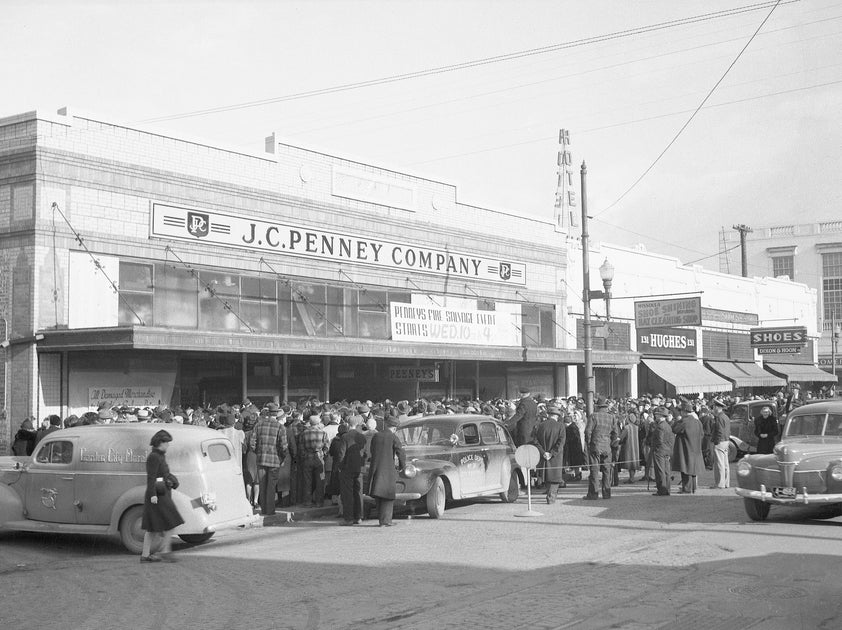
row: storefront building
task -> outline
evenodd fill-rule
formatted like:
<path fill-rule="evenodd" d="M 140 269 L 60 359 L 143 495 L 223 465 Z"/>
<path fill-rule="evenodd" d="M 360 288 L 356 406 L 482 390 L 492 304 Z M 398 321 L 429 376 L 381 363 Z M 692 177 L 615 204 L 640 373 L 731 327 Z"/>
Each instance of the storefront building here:
<path fill-rule="evenodd" d="M 584 355 L 559 324 L 565 308 L 565 236 L 552 221 L 460 204 L 451 185 L 291 146 L 267 138 L 266 153 L 251 154 L 148 132 L 62 111 L 56 115 L 32 112 L 0 120 L 0 237 L 2 260 L 0 316 L 5 322 L 3 398 L 6 417 L 0 431 L 0 452 L 8 452 L 9 439 L 24 417 L 78 413 L 103 405 L 208 405 L 242 400 L 291 400 L 310 395 L 324 400 L 435 397 L 514 397 L 522 384 L 548 396 L 573 393 L 568 368 L 582 363 Z M 634 364 L 638 356 L 627 348 L 623 351 L 601 350 L 595 354 L 605 364 Z"/>

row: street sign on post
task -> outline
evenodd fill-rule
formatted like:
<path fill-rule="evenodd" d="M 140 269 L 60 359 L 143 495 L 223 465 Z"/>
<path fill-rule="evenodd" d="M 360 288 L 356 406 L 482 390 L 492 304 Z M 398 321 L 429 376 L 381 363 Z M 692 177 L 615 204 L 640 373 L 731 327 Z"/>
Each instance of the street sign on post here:
<path fill-rule="evenodd" d="M 542 513 L 532 510 L 531 499 L 531 471 L 536 468 L 541 459 L 541 454 L 538 448 L 533 445 L 522 445 L 517 448 L 515 454 L 516 461 L 521 467 L 526 469 L 526 481 L 528 497 L 528 511 L 521 513 L 516 513 L 515 516 L 521 517 L 542 516 Z"/>

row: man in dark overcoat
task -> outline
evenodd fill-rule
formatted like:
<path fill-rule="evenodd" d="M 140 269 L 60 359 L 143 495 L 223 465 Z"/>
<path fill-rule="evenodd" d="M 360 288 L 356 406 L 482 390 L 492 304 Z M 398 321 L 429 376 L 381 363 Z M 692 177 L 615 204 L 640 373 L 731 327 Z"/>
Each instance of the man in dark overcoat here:
<path fill-rule="evenodd" d="M 398 474 L 395 464 L 396 457 L 401 471 L 405 466 L 405 456 L 403 448 L 395 432 L 399 424 L 398 417 L 390 415 L 384 418 L 385 429 L 374 434 L 371 440 L 370 449 L 371 454 L 369 478 L 369 490 L 368 494 L 377 500 L 379 526 L 392 526 L 393 507 L 396 494 L 395 490 L 398 479 Z"/>
<path fill-rule="evenodd" d="M 681 484 L 679 493 L 695 493 L 697 475 L 703 470 L 704 462 L 702 455 L 703 426 L 700 420 L 692 410 L 692 404 L 688 401 L 681 401 L 681 415 L 673 424 L 672 429 L 675 439 L 672 461 L 672 470 L 681 474 Z"/>
<path fill-rule="evenodd" d="M 543 456 L 538 469 L 543 471 L 547 494 L 546 499 L 548 504 L 555 503 L 558 487 L 563 481 L 563 455 L 566 436 L 565 426 L 559 420 L 562 412 L 556 405 L 552 405 L 547 408 L 547 419 L 537 426 L 534 442 Z"/>
<path fill-rule="evenodd" d="M 587 500 L 598 500 L 597 484 L 598 478 L 601 473 L 601 490 L 603 499 L 611 499 L 611 486 L 613 475 L 613 468 L 611 456 L 611 445 L 617 438 L 620 432 L 618 418 L 608 410 L 608 404 L 605 398 L 601 396 L 596 401 L 596 409 L 588 420 L 585 430 L 585 437 L 589 466 L 589 482 L 588 493 L 583 498 Z"/>
<path fill-rule="evenodd" d="M 537 423 L 538 413 L 537 403 L 532 396 L 528 388 L 521 387 L 519 391 L 521 396 L 516 408 L 514 416 L 509 420 L 508 425 L 510 429 L 514 428 L 513 435 L 517 447 L 525 444 L 529 444 L 532 440 L 533 429 Z"/>
<path fill-rule="evenodd" d="M 349 429 L 342 437 L 337 450 L 337 460 L 339 467 L 340 494 L 342 503 L 343 521 L 342 525 L 355 525 L 361 522 L 363 505 L 361 471 L 365 462 L 367 441 L 365 436 L 358 430 L 363 418 L 358 415 L 354 415 L 349 418 Z"/>
<path fill-rule="evenodd" d="M 670 496 L 670 466 L 669 461 L 673 450 L 674 438 L 671 428 L 667 421 L 668 412 L 665 407 L 659 406 L 654 411 L 655 424 L 650 430 L 652 456 L 656 486 L 657 490 L 653 496 Z"/>

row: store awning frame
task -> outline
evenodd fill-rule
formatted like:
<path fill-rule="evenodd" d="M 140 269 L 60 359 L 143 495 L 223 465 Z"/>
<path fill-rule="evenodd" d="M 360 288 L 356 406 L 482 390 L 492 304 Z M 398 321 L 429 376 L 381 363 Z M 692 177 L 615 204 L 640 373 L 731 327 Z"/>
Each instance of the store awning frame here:
<path fill-rule="evenodd" d="M 711 393 L 733 391 L 733 384 L 694 360 L 680 360 L 644 358 L 640 361 L 661 378 L 675 388 L 677 394 Z"/>
<path fill-rule="evenodd" d="M 786 379 L 788 383 L 795 382 L 814 382 L 837 383 L 839 378 L 835 375 L 820 369 L 811 364 L 799 364 L 764 362 L 764 368 L 771 373 Z"/>
<path fill-rule="evenodd" d="M 712 371 L 733 383 L 735 387 L 786 387 L 786 379 L 777 376 L 763 369 L 755 363 L 723 361 L 705 361 L 705 366 Z"/>

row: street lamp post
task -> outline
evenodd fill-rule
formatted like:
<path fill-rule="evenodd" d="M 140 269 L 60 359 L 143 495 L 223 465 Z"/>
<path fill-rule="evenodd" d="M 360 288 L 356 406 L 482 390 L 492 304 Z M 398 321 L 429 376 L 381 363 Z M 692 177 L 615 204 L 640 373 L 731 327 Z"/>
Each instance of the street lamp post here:
<path fill-rule="evenodd" d="M 590 286 L 588 217 L 587 210 L 587 191 L 586 182 L 587 168 L 584 160 L 581 167 L 582 226 L 583 304 L 584 317 L 583 322 L 583 342 L 585 377 L 586 382 L 585 393 L 586 414 L 589 418 L 593 413 L 595 382 L 592 358 L 592 330 L 590 300 L 604 298 L 606 302 L 606 319 L 610 319 L 610 292 L 614 276 L 614 267 L 606 257 L 599 269 L 604 291 L 591 291 Z"/>

